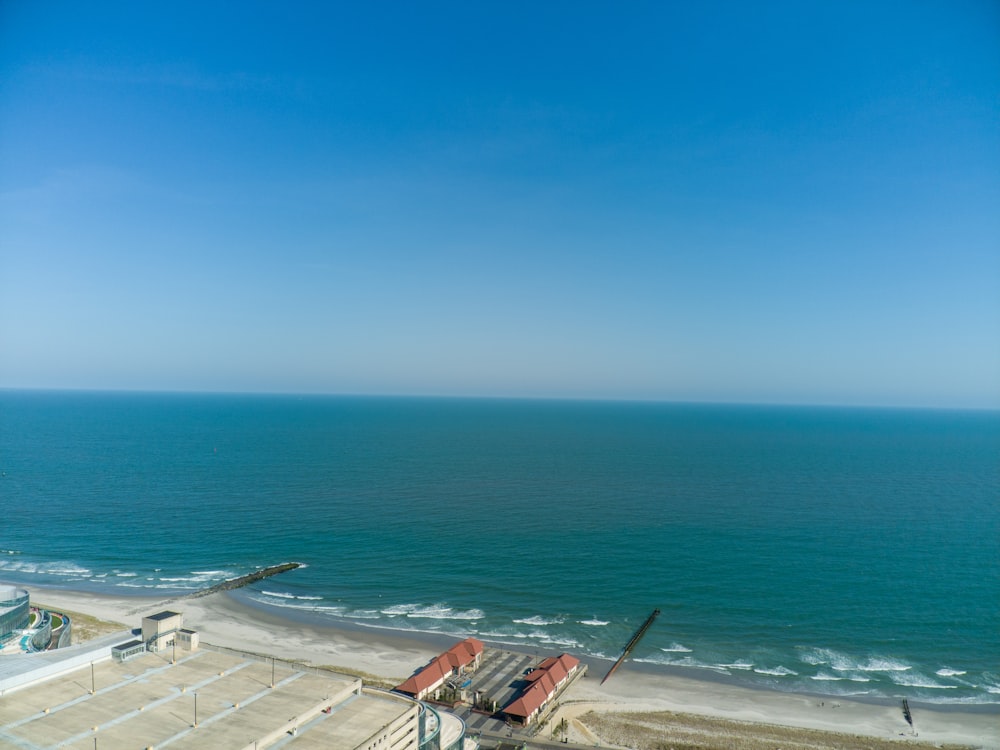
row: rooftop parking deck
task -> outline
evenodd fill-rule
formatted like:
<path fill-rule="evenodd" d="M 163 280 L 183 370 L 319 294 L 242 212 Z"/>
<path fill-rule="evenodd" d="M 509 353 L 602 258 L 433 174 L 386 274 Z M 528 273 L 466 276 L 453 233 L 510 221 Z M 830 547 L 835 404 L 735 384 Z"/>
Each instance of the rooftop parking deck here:
<path fill-rule="evenodd" d="M 0 702 L 0 746 L 28 750 L 63 748 L 67 750 L 93 750 L 95 745 L 101 750 L 169 747 L 186 750 L 222 750 L 252 747 L 255 740 L 262 740 L 260 747 L 289 745 L 294 748 L 331 747 L 329 729 L 355 727 L 352 737 L 378 728 L 408 710 L 413 705 L 393 699 L 359 696 L 360 680 L 346 676 L 208 650 L 183 654 L 172 664 L 169 653 L 147 654 L 122 664 L 106 660 L 7 695 Z M 329 715 L 321 712 L 326 706 L 334 706 Z M 359 743 L 331 746 L 354 748 Z M 297 727 L 296 737 L 287 732 Z"/>

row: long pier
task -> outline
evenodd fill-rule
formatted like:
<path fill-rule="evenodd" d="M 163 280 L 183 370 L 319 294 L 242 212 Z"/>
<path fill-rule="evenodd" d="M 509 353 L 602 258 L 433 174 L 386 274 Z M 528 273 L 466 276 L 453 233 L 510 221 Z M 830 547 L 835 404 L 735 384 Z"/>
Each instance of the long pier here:
<path fill-rule="evenodd" d="M 202 597 L 222 591 L 237 589 L 262 579 L 301 567 L 302 563 L 290 562 L 274 566 L 267 567 L 239 577 L 227 580 L 191 594 L 190 598 Z"/>
<path fill-rule="evenodd" d="M 660 609 L 654 609 L 653 611 L 635 633 L 626 645 L 621 655 L 601 681 L 602 686 L 608 680 L 629 655 L 656 619 L 660 614 Z"/>

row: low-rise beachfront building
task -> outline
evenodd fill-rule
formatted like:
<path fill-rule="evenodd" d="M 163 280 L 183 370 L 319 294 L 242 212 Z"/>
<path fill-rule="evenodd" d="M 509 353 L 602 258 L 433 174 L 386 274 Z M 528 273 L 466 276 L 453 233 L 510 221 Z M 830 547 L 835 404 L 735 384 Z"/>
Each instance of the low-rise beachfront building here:
<path fill-rule="evenodd" d="M 565 653 L 557 657 L 548 657 L 525 677 L 526 686 L 511 703 L 504 707 L 502 713 L 514 723 L 525 726 L 533 722 L 541 715 L 563 688 L 567 687 L 581 665 L 577 658 Z"/>
<path fill-rule="evenodd" d="M 395 691 L 409 696 L 417 700 L 436 699 L 441 689 L 449 678 L 475 671 L 480 666 L 484 649 L 483 643 L 475 638 L 467 638 L 436 657 L 424 667 L 404 682 L 396 687 Z"/>

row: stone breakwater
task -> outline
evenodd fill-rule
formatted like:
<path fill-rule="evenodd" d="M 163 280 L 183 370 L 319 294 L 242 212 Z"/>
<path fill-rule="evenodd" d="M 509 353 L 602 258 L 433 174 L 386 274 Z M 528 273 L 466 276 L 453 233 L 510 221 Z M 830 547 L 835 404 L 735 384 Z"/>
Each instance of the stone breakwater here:
<path fill-rule="evenodd" d="M 248 574 L 227 580 L 192 594 L 191 598 L 201 597 L 220 592 L 237 589 L 266 578 L 301 567 L 302 563 L 294 562 L 289 562 L 278 565 L 266 567 Z"/>

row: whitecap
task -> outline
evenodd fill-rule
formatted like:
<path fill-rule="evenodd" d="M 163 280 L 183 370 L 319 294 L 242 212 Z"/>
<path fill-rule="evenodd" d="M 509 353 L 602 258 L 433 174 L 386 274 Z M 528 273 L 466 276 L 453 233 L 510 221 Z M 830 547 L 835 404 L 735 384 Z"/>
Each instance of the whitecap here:
<path fill-rule="evenodd" d="M 910 671 L 912 666 L 897 659 L 882 657 L 871 657 L 864 661 L 856 661 L 843 656 L 839 656 L 830 662 L 830 666 L 837 671 L 886 672 L 886 673 Z"/>
<path fill-rule="evenodd" d="M 717 665 L 727 669 L 733 669 L 747 671 L 753 669 L 754 664 L 747 662 L 734 662 L 736 663 L 723 664 Z"/>
<path fill-rule="evenodd" d="M 660 649 L 661 651 L 669 653 L 691 653 L 692 649 L 686 647 L 678 643 L 672 643 L 669 647 Z"/>
<path fill-rule="evenodd" d="M 281 592 L 273 592 L 265 590 L 261 592 L 263 595 L 273 597 L 287 599 L 296 599 L 297 597 L 293 594 Z"/>
<path fill-rule="evenodd" d="M 525 624 L 537 626 L 543 626 L 561 624 L 565 621 L 561 619 L 548 619 L 537 615 L 528 618 L 514 619 L 513 622 L 519 624 Z"/>
<path fill-rule="evenodd" d="M 604 621 L 596 619 L 578 621 L 578 623 L 583 625 L 599 627 L 600 626 L 605 626 L 609 624 L 609 621 Z"/>
<path fill-rule="evenodd" d="M 834 662 L 838 662 L 842 663 L 847 659 L 842 655 L 829 649 L 821 648 L 810 648 L 800 657 L 800 661 L 811 666 L 817 666 L 823 664 L 830 664 Z"/>
<path fill-rule="evenodd" d="M 944 668 L 937 670 L 936 674 L 943 677 L 962 676 L 967 674 L 967 672 L 962 670 L 956 670 L 948 668 Z"/>
<path fill-rule="evenodd" d="M 946 685 L 938 683 L 919 673 L 911 672 L 909 673 L 897 672 L 890 675 L 890 679 L 898 685 L 906 687 L 930 689 L 957 689 L 957 685 Z"/>
<path fill-rule="evenodd" d="M 464 611 L 457 611 L 444 604 L 427 605 L 411 604 L 401 604 L 382 609 L 381 613 L 391 617 L 402 616 L 409 618 L 438 619 L 473 620 L 482 619 L 485 615 L 481 609 L 472 609 Z"/>
<path fill-rule="evenodd" d="M 555 645 L 568 648 L 578 648 L 582 645 L 577 641 L 571 638 L 556 638 L 546 638 L 541 640 L 541 644 L 551 645 Z"/>
<path fill-rule="evenodd" d="M 865 663 L 857 666 L 858 671 L 875 672 L 887 672 L 891 673 L 898 672 L 904 672 L 912 669 L 912 666 L 896 659 L 888 658 L 873 658 Z"/>
<path fill-rule="evenodd" d="M 797 676 L 798 673 L 783 666 L 779 666 L 771 669 L 765 668 L 756 668 L 752 671 L 759 674 L 773 676 Z"/>
<path fill-rule="evenodd" d="M 440 610 L 432 608 L 425 612 L 415 612 L 408 615 L 411 618 L 421 618 L 459 620 L 478 620 L 485 617 L 485 613 L 479 609 L 472 609 L 464 611 L 455 611 L 450 608 L 444 608 Z"/>
<path fill-rule="evenodd" d="M 700 662 L 690 657 L 685 657 L 678 660 L 668 660 L 664 661 L 649 660 L 653 663 L 665 663 L 674 666 L 681 666 L 699 669 L 704 669 L 727 675 L 732 674 L 729 670 L 716 664 L 708 664 Z M 642 661 L 639 658 L 635 661 Z"/>
<path fill-rule="evenodd" d="M 390 616 L 405 615 L 417 609 L 420 605 L 412 604 L 401 604 L 399 605 L 394 605 L 380 610 L 382 614 Z"/>
<path fill-rule="evenodd" d="M 50 566 L 41 566 L 37 572 L 41 573 L 57 575 L 88 575 L 92 572 L 86 568 L 77 567 L 70 565 L 66 567 L 53 567 L 57 565 L 65 565 L 65 563 L 54 563 Z"/>
<path fill-rule="evenodd" d="M 864 658 L 853 657 L 832 649 L 811 647 L 802 649 L 804 653 L 798 659 L 803 663 L 812 666 L 828 665 L 834 670 L 840 672 L 900 672 L 912 669 L 910 665 L 896 658 L 879 656 L 871 656 Z"/>
<path fill-rule="evenodd" d="M 380 612 L 377 610 L 356 610 L 346 614 L 345 617 L 357 619 L 380 619 Z"/>

